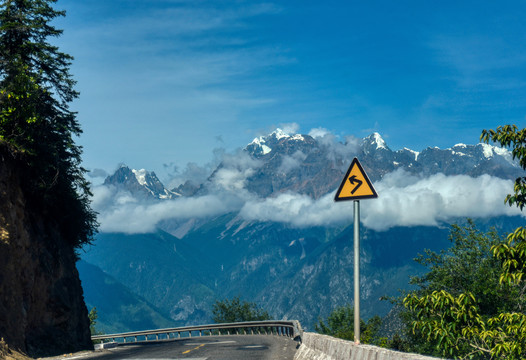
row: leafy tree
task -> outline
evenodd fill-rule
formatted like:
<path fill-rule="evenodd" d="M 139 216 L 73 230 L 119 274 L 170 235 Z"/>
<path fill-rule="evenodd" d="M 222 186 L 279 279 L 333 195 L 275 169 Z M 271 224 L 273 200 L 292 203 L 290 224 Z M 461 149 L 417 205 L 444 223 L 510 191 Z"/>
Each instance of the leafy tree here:
<path fill-rule="evenodd" d="M 500 144 L 503 147 L 511 148 L 512 155 L 513 159 L 518 159 L 519 165 L 526 171 L 526 128 L 519 130 L 516 125 L 507 125 L 503 126 L 499 126 L 496 130 L 483 130 L 480 140 L 486 143 L 493 142 Z M 522 210 L 526 203 L 526 176 L 516 178 L 514 188 L 514 193 L 507 195 L 505 202 L 511 206 L 515 205 Z"/>
<path fill-rule="evenodd" d="M 250 321 L 257 321 L 270 320 L 270 317 L 267 311 L 263 309 L 256 304 L 251 302 L 241 301 L 239 295 L 231 300 L 227 299 L 220 301 L 219 300 L 214 303 L 212 311 L 213 315 L 213 321 L 216 323 L 226 323 Z"/>
<path fill-rule="evenodd" d="M 319 333 L 347 340 L 354 340 L 354 308 L 349 305 L 339 307 L 332 311 L 327 318 L 325 323 L 321 318 L 315 325 L 315 331 Z M 386 340 L 378 337 L 378 332 L 381 325 L 381 318 L 378 316 L 374 316 L 367 321 L 367 323 L 360 319 L 360 340 L 362 343 L 382 345 Z"/>
<path fill-rule="evenodd" d="M 484 233 L 478 230 L 472 220 L 468 218 L 466 226 L 452 224 L 449 239 L 453 243 L 451 247 L 438 253 L 426 250 L 424 255 L 419 255 L 415 260 L 420 264 L 428 268 L 428 272 L 421 276 L 411 277 L 410 283 L 419 287 L 414 293 L 421 295 L 426 295 L 436 291 L 444 290 L 454 295 L 458 295 L 467 291 L 476 294 L 478 307 L 482 315 L 491 315 L 503 310 L 513 309 L 516 304 L 517 293 L 512 289 L 505 287 L 498 286 L 501 269 L 501 262 L 491 254 L 491 248 L 504 242 L 504 238 L 497 233 L 494 229 Z"/>
<path fill-rule="evenodd" d="M 475 295 L 477 299 L 476 303 L 480 314 L 487 317 L 502 311 L 514 308 L 517 293 L 515 289 L 499 286 L 499 278 L 501 270 L 501 262 L 492 255 L 491 248 L 496 245 L 505 241 L 494 229 L 484 233 L 478 230 L 470 218 L 465 226 L 452 225 L 449 239 L 452 243 L 451 247 L 438 253 L 428 250 L 414 260 L 429 269 L 424 275 L 412 277 L 410 284 L 418 286 L 406 298 L 404 304 L 408 305 L 414 303 L 418 299 L 426 298 L 428 302 L 436 298 L 440 294 L 448 294 L 455 298 L 466 292 Z M 443 355 L 439 341 L 433 341 L 426 336 L 414 332 L 413 323 L 417 318 L 422 322 L 430 321 L 431 315 L 423 311 L 417 314 L 412 308 L 401 312 L 401 318 L 406 325 L 403 336 L 406 340 L 397 345 L 397 349 L 439 356 Z M 469 352 L 469 348 L 463 348 L 456 353 Z M 444 317 L 440 317 L 440 321 L 444 321 Z"/>
<path fill-rule="evenodd" d="M 92 335 L 96 335 L 99 334 L 95 327 L 96 323 L 97 323 L 98 315 L 96 308 L 97 307 L 93 307 L 89 312 L 88 316 L 90 324 L 90 331 Z"/>
<path fill-rule="evenodd" d="M 483 255 L 486 264 L 495 266 L 495 259 L 499 265 L 499 273 L 492 271 L 487 272 L 477 264 L 469 265 L 475 269 L 480 268 L 479 276 L 487 274 L 488 283 L 483 287 L 485 280 L 475 281 L 469 279 L 472 274 L 464 273 L 460 276 L 446 276 L 447 281 L 427 286 L 425 282 L 420 282 L 420 290 L 410 293 L 403 301 L 411 316 L 412 333 L 415 337 L 432 344 L 441 355 L 475 359 L 498 359 L 517 360 L 526 358 L 526 317 L 524 310 L 526 284 L 523 280 L 526 264 L 526 228 L 520 227 L 506 237 L 506 241 L 493 242 L 488 252 L 487 246 L 480 249 L 485 253 L 493 255 L 494 261 Z M 484 130 L 480 139 L 487 143 L 491 141 L 512 149 L 513 158 L 518 159 L 522 168 L 526 170 L 526 129 L 519 130 L 515 125 L 506 125 L 493 130 Z M 505 202 L 511 206 L 515 205 L 522 210 L 526 202 L 526 177 L 521 177 L 515 180 L 514 193 L 506 197 Z M 457 286 L 447 286 L 461 280 L 464 275 L 468 279 Z M 426 278 L 434 280 L 442 278 L 433 275 Z M 468 261 L 476 262 L 480 258 L 476 257 Z M 457 258 L 463 253 L 456 253 Z M 485 286 L 490 290 L 484 292 Z"/>
<path fill-rule="evenodd" d="M 519 227 L 514 232 L 509 234 L 505 243 L 499 244 L 492 248 L 493 254 L 503 263 L 500 279 L 500 283 L 520 287 L 520 298 L 518 310 L 524 311 L 523 307 L 526 285 L 523 279 L 526 268 L 526 227 Z M 518 159 L 522 169 L 526 170 L 526 129 L 519 130 L 516 125 L 508 125 L 499 127 L 495 130 L 484 130 L 480 138 L 487 143 L 491 141 L 496 142 L 505 147 L 511 147 L 512 155 L 514 159 Z M 526 204 L 526 176 L 516 178 L 514 186 L 514 193 L 507 195 L 505 202 L 511 206 L 515 205 L 522 210 Z"/>
<path fill-rule="evenodd" d="M 84 177 L 86 170 L 81 167 L 81 148 L 74 143 L 73 137 L 81 134 L 81 129 L 76 119 L 76 114 L 69 109 L 69 103 L 79 95 L 73 88 L 75 83 L 69 72 L 72 57 L 59 51 L 57 47 L 48 43 L 47 38 L 59 36 L 62 32 L 49 24 L 56 18 L 66 14 L 62 11 L 55 11 L 51 5 L 57 0 L 7 0 L 0 3 L 0 143 L 7 147 L 20 162 L 24 181 L 23 185 L 29 205 L 38 210 L 47 221 L 56 225 L 64 239 L 76 248 L 90 241 L 97 227 L 96 214 L 91 210 L 89 198 L 90 194 L 89 184 Z"/>

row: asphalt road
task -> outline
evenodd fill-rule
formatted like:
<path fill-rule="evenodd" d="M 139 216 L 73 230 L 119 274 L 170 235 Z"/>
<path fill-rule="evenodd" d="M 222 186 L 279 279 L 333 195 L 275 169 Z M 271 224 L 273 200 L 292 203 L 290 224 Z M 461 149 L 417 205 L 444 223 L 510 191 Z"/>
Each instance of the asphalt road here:
<path fill-rule="evenodd" d="M 138 345 L 132 344 L 70 357 L 63 359 L 130 360 L 177 360 L 181 359 L 196 360 L 293 360 L 298 344 L 297 342 L 287 337 L 258 335 L 232 335 L 234 336 L 204 337 L 197 337 L 166 341 L 143 343 Z"/>

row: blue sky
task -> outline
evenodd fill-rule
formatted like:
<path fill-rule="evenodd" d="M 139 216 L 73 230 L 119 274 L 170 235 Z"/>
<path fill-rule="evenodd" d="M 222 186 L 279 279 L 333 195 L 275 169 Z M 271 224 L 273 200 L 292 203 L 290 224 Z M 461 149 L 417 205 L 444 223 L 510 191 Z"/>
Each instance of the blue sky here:
<path fill-rule="evenodd" d="M 378 131 L 394 151 L 406 146 L 418 152 L 428 146 L 449 147 L 461 142 L 471 144 L 478 142 L 481 130 L 509 123 L 524 127 L 526 122 L 526 1 L 483 2 L 477 1 L 300 1 L 110 0 L 58 0 L 56 7 L 67 11 L 67 16 L 55 24 L 65 32 L 57 42 L 61 50 L 76 57 L 71 70 L 82 96 L 72 105 L 85 132 L 77 142 L 84 147 L 84 167 L 112 172 L 120 163 L 155 171 L 162 178 L 176 168 L 183 169 L 189 161 L 202 165 L 213 159 L 215 148 L 231 151 L 247 144 L 256 136 L 269 133 L 277 127 L 297 128 L 299 133 L 307 133 L 314 128 L 324 128 L 339 136 L 353 135 L 361 138 Z"/>

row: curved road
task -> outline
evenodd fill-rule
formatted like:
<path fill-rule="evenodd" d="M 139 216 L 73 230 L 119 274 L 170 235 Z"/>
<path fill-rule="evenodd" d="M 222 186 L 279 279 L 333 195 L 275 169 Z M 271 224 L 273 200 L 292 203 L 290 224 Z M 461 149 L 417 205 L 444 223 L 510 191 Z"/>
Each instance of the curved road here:
<path fill-rule="evenodd" d="M 288 337 L 257 335 L 234 335 L 232 336 L 223 336 L 197 337 L 146 343 L 125 345 L 114 348 L 73 357 L 68 359 L 129 360 L 177 360 L 181 359 L 196 360 L 277 360 L 293 360 L 298 343 Z"/>

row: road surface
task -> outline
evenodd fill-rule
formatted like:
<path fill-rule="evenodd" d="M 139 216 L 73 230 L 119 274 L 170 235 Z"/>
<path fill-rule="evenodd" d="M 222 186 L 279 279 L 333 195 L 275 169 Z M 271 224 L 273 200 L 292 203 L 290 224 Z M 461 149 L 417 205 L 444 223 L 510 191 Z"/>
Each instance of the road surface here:
<path fill-rule="evenodd" d="M 297 342 L 287 337 L 258 335 L 235 335 L 227 336 L 196 337 L 165 341 L 126 345 L 115 348 L 62 358 L 68 360 L 78 359 L 95 360 L 178 360 L 182 359 L 193 360 L 293 360 L 298 344 Z"/>

